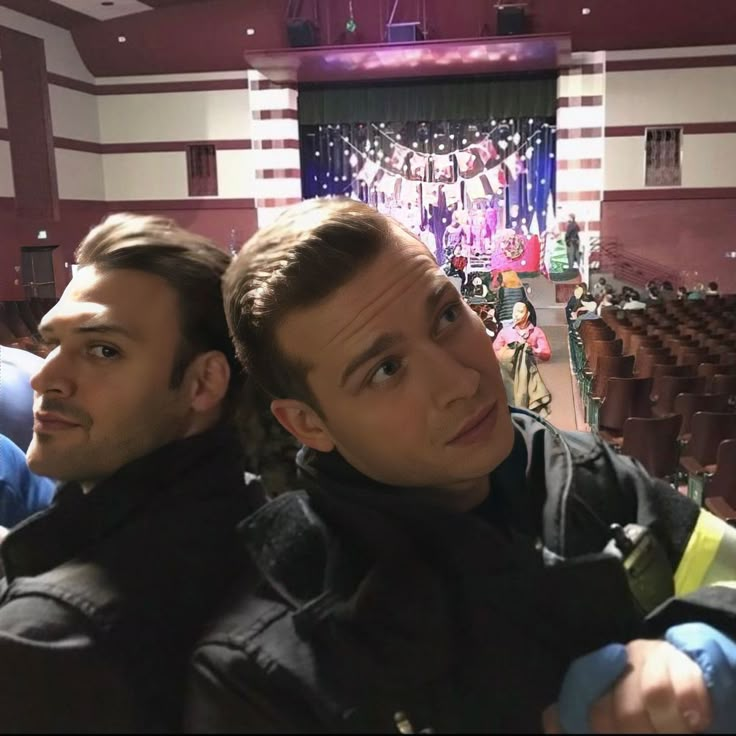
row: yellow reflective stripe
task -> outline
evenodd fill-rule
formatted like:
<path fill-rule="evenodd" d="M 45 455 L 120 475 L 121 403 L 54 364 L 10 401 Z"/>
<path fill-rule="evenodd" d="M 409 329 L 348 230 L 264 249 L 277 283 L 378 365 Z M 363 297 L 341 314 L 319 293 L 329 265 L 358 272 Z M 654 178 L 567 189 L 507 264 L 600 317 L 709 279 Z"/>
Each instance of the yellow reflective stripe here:
<path fill-rule="evenodd" d="M 675 575 L 675 592 L 677 596 L 687 595 L 701 587 L 715 558 L 727 524 L 707 511 L 701 510 L 695 527 L 691 535 Z"/>

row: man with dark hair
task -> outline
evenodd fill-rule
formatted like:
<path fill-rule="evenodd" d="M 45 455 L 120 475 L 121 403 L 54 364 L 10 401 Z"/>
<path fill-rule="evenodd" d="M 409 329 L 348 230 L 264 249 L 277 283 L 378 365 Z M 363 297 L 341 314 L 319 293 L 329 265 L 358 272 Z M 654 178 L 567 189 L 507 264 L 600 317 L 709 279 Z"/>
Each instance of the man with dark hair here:
<path fill-rule="evenodd" d="M 567 224 L 565 234 L 565 241 L 567 254 L 568 266 L 570 270 L 579 265 L 580 255 L 580 229 L 574 214 L 570 213 Z"/>
<path fill-rule="evenodd" d="M 281 495 L 240 526 L 261 586 L 240 588 L 195 651 L 186 727 L 195 732 L 443 732 L 534 733 L 543 728 L 587 733 L 589 712 L 595 731 L 734 729 L 736 590 L 708 584 L 735 577 L 736 532 L 590 434 L 561 432 L 528 411 L 509 410 L 493 347 L 482 324 L 419 241 L 370 207 L 350 200 L 322 200 L 296 205 L 246 243 L 223 280 L 226 310 L 240 358 L 271 397 L 272 414 L 304 445 L 298 460 L 306 491 Z"/>
<path fill-rule="evenodd" d="M 77 249 L 78 271 L 55 306 L 43 318 L 38 329 L 50 352 L 31 380 L 35 396 L 33 435 L 27 454 L 30 470 L 62 481 L 51 506 L 10 531 L 0 550 L 5 571 L 0 602 L 0 689 L 2 696 L 0 727 L 7 732 L 143 732 L 176 730 L 180 725 L 183 675 L 190 649 L 240 565 L 235 523 L 260 505 L 259 487 L 245 487 L 240 451 L 228 419 L 226 396 L 235 399 L 240 375 L 222 307 L 221 280 L 230 258 L 209 242 L 163 219 L 115 214 L 92 230 Z"/>

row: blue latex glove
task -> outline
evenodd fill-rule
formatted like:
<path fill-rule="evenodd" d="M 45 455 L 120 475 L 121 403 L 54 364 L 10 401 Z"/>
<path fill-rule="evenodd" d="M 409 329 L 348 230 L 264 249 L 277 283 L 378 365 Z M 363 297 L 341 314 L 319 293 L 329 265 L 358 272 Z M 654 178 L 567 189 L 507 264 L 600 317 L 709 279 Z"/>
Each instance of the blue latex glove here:
<path fill-rule="evenodd" d="M 585 734 L 590 733 L 588 714 L 594 703 L 610 689 L 618 678 L 625 673 L 628 662 L 627 653 L 624 644 L 613 643 L 577 659 L 570 666 L 563 681 L 558 704 L 560 724 L 564 733 L 573 734 Z"/>
<path fill-rule="evenodd" d="M 665 633 L 665 640 L 690 657 L 700 666 L 712 702 L 712 719 L 710 727 L 704 733 L 734 733 L 736 729 L 736 642 L 710 626 L 702 623 L 687 623 L 672 627 Z"/>

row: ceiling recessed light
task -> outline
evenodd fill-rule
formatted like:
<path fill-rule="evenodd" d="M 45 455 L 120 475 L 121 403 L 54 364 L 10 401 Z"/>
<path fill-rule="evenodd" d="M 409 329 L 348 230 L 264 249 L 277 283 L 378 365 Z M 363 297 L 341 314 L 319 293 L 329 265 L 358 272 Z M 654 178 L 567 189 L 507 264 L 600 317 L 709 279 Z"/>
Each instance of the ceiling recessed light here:
<path fill-rule="evenodd" d="M 255 33 L 255 29 L 250 27 L 246 29 L 246 35 L 251 36 L 253 36 Z"/>
<path fill-rule="evenodd" d="M 114 4 L 113 0 L 104 0 L 101 2 L 102 6 L 104 6 L 109 7 L 114 5 Z"/>
<path fill-rule="evenodd" d="M 119 43 L 125 43 L 127 40 L 126 36 L 122 35 L 119 35 L 117 39 Z"/>
<path fill-rule="evenodd" d="M 591 9 L 586 7 L 587 8 L 583 8 L 581 12 L 582 12 L 583 15 L 588 15 L 591 13 Z"/>

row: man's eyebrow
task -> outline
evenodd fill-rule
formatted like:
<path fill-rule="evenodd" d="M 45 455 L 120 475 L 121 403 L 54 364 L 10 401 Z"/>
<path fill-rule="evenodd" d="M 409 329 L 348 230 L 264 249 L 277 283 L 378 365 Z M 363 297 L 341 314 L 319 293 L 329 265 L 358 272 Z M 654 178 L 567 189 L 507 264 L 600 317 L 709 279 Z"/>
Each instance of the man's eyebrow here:
<path fill-rule="evenodd" d="M 92 333 L 99 334 L 103 334 L 120 335 L 133 340 L 137 339 L 136 335 L 129 329 L 119 324 L 107 322 L 105 323 L 96 323 L 93 322 L 73 328 L 73 333 L 84 334 Z M 41 324 L 38 329 L 40 334 L 46 336 L 52 336 L 56 333 L 52 325 Z"/>
<path fill-rule="evenodd" d="M 452 283 L 443 278 L 439 280 L 436 286 L 428 296 L 425 303 L 428 319 L 432 319 L 439 303 L 452 294 L 455 298 L 460 298 L 460 294 Z"/>
<path fill-rule="evenodd" d="M 340 381 L 340 387 L 343 387 L 354 372 L 358 370 L 363 364 L 371 360 L 392 347 L 401 341 L 401 334 L 395 333 L 385 333 L 376 338 L 371 345 L 351 360 L 343 372 Z"/>

